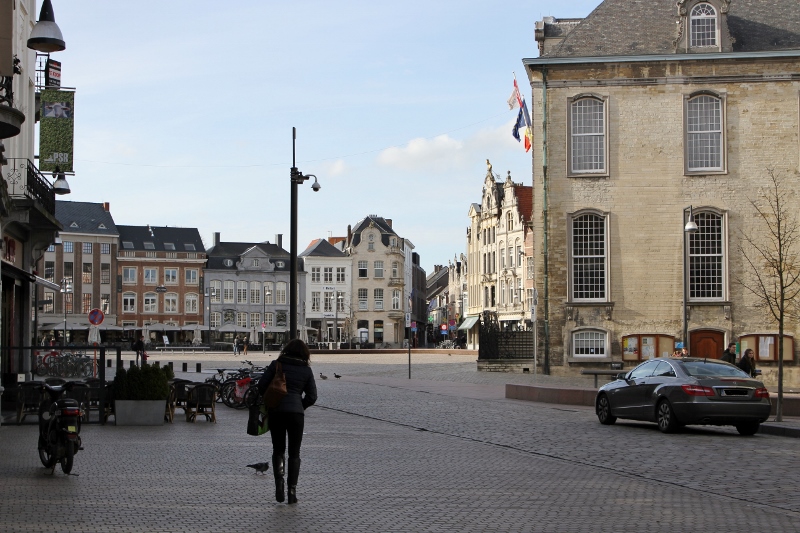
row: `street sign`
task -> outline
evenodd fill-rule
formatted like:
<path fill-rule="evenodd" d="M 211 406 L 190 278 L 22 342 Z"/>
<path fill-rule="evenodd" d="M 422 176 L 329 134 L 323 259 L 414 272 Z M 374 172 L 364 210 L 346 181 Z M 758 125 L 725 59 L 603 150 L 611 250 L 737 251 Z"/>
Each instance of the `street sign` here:
<path fill-rule="evenodd" d="M 88 318 L 89 322 L 93 325 L 99 325 L 103 322 L 104 318 L 104 313 L 99 309 L 96 308 L 91 310 L 88 314 Z"/>
<path fill-rule="evenodd" d="M 157 293 L 163 293 L 167 292 L 167 288 L 164 286 L 157 286 L 155 290 L 156 290 Z"/>
<path fill-rule="evenodd" d="M 412 313 L 409 312 L 405 313 L 405 327 L 407 327 L 407 328 L 411 326 L 411 314 Z"/>

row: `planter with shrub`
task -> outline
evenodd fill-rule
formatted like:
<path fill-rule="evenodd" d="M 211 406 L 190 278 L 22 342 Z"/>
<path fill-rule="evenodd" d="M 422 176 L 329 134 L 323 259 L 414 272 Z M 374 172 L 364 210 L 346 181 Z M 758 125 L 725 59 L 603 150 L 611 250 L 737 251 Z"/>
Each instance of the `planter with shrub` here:
<path fill-rule="evenodd" d="M 118 370 L 114 382 L 114 401 L 115 421 L 116 425 L 163 425 L 166 405 L 170 393 L 168 381 L 175 376 L 170 366 L 160 367 L 156 364 L 150 365 L 145 363 L 140 367 L 133 367 L 128 370 L 122 369 Z"/>

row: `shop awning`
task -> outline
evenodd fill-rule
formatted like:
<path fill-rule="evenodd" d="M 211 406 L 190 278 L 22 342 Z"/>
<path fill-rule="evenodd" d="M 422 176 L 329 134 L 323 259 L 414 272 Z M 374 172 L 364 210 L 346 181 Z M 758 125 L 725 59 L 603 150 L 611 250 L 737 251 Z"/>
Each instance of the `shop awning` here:
<path fill-rule="evenodd" d="M 464 320 L 460 326 L 459 326 L 458 330 L 470 330 L 476 323 L 480 318 L 477 316 L 467 316 Z"/>

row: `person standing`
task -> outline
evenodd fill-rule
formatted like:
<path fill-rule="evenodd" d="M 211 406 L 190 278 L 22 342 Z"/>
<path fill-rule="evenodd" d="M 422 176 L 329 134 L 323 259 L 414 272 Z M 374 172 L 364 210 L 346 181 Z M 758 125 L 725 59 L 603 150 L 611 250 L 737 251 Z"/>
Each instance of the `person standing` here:
<path fill-rule="evenodd" d="M 720 359 L 731 364 L 736 364 L 736 343 L 731 342 L 725 350 L 724 350 Z"/>
<path fill-rule="evenodd" d="M 756 368 L 753 349 L 749 348 L 745 350 L 745 351 L 737 366 L 742 370 L 752 377 L 755 377 L 756 373 L 755 372 Z"/>
<path fill-rule="evenodd" d="M 238 337 L 234 337 L 233 342 L 233 354 L 236 355 L 238 354 Z"/>
<path fill-rule="evenodd" d="M 133 347 L 136 354 L 136 361 L 137 367 L 140 363 L 140 357 L 143 364 L 145 360 L 145 353 L 144 336 L 140 335 L 139 339 L 135 340 Z"/>
<path fill-rule="evenodd" d="M 286 440 L 288 435 L 288 474 L 285 481 L 288 486 L 288 504 L 297 503 L 296 490 L 300 466 L 300 450 L 304 426 L 304 411 L 317 401 L 317 391 L 313 373 L 310 367 L 310 353 L 307 344 L 299 339 L 293 339 L 286 344 L 278 358 L 271 362 L 258 384 L 259 393 L 263 395 L 276 373 L 276 364 L 280 362 L 285 377 L 287 392 L 277 407 L 268 409 L 269 428 L 273 447 L 272 463 L 276 487 L 276 501 L 283 502 L 285 498 L 284 485 Z"/>
<path fill-rule="evenodd" d="M 245 336 L 242 342 L 242 345 L 243 355 L 247 356 L 248 352 L 249 342 L 249 337 Z"/>

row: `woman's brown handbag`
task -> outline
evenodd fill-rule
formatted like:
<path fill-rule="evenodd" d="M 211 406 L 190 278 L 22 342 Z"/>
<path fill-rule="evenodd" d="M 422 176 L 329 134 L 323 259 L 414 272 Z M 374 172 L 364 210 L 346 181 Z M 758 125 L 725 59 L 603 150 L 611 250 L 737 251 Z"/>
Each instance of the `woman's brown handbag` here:
<path fill-rule="evenodd" d="M 287 389 L 285 377 L 280 362 L 276 362 L 275 375 L 264 393 L 264 402 L 268 408 L 273 408 L 277 407 L 282 399 L 287 393 Z"/>

